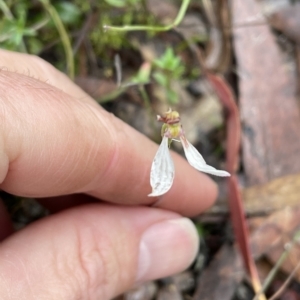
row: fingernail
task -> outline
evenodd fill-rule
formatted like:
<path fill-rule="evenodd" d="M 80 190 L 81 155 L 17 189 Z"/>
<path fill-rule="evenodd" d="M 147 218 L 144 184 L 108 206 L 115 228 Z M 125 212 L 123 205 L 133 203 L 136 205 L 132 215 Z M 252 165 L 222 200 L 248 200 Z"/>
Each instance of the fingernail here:
<path fill-rule="evenodd" d="M 140 244 L 137 276 L 136 278 L 136 282 L 140 282 L 165 277 L 177 273 L 187 268 L 192 262 L 194 260 L 199 248 L 199 238 L 195 227 L 189 219 L 185 218 L 169 220 L 154 224 L 143 233 Z"/>

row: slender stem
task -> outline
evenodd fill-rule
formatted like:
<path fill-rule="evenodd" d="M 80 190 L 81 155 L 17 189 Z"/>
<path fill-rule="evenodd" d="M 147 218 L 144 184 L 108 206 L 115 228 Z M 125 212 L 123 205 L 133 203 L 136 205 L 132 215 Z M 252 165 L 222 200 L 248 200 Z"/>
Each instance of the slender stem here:
<path fill-rule="evenodd" d="M 104 29 L 107 29 L 117 31 L 158 31 L 156 32 L 163 31 L 167 31 L 179 25 L 185 15 L 186 12 L 190 2 L 190 0 L 183 0 L 179 11 L 178 14 L 173 23 L 170 24 L 165 26 L 159 26 L 137 25 L 126 25 L 121 27 L 117 26 L 112 26 L 104 25 Z"/>
<path fill-rule="evenodd" d="M 293 246 L 293 245 L 294 244 L 290 243 L 286 245 L 286 248 L 283 253 L 282 253 L 274 266 L 263 283 L 262 289 L 264 290 L 262 291 L 266 291 L 269 286 L 273 280 L 275 276 L 279 270 L 284 261 L 287 259 L 289 253 Z"/>
<path fill-rule="evenodd" d="M 119 55 L 117 53 L 114 58 L 114 63 L 116 71 L 117 86 L 120 87 L 121 87 L 122 79 L 122 72 L 121 59 Z"/>
<path fill-rule="evenodd" d="M 286 280 L 276 293 L 270 298 L 269 299 L 269 300 L 273 300 L 278 299 L 278 298 L 286 288 L 290 282 L 293 278 L 300 267 L 300 261 L 299 261 L 294 269 L 290 274 Z"/>
<path fill-rule="evenodd" d="M 288 255 L 294 244 L 295 243 L 290 243 L 285 246 L 285 249 L 276 263 L 272 269 L 269 273 L 267 277 L 264 282 L 260 292 L 254 296 L 253 300 L 257 300 L 259 296 L 265 292 L 273 280 L 279 269 L 288 256 Z"/>
<path fill-rule="evenodd" d="M 66 57 L 67 63 L 68 74 L 71 79 L 74 79 L 74 57 L 70 40 L 67 32 L 56 10 L 51 4 L 48 0 L 39 0 L 44 6 L 47 12 L 48 12 L 52 19 L 59 33 L 64 49 Z"/>

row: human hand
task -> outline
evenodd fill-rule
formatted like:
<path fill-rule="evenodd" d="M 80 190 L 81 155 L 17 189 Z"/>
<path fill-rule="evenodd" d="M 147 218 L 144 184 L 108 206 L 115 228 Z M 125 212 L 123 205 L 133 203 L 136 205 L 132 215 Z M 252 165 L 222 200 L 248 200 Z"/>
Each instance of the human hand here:
<path fill-rule="evenodd" d="M 216 186 L 207 176 L 196 171 L 179 155 L 172 153 L 176 171 L 173 187 L 155 207 L 149 207 L 157 200 L 147 197 L 150 191 L 149 178 L 151 164 L 158 146 L 120 120 L 109 114 L 64 75 L 37 57 L 0 50 L 0 188 L 12 194 L 37 198 L 55 214 L 35 222 L 18 232 L 14 233 L 8 216 L 1 203 L 0 207 L 0 296 L 4 300 L 19 299 L 110 299 L 140 282 L 170 275 L 186 268 L 195 257 L 198 247 L 198 237 L 193 225 L 188 219 L 180 217 L 197 215 L 211 205 L 216 197 Z"/>

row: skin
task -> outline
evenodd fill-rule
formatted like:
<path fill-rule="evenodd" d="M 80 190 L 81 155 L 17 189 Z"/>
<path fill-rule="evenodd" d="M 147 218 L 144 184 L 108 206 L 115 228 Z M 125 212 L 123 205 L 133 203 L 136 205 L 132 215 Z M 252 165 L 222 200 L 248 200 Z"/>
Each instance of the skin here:
<path fill-rule="evenodd" d="M 179 155 L 172 153 L 176 174 L 172 189 L 160 199 L 146 197 L 151 190 L 149 182 L 150 167 L 158 146 L 141 134 L 101 108 L 97 103 L 63 74 L 38 57 L 0 50 L 0 188 L 12 194 L 36 198 L 53 212 L 49 217 L 39 220 L 17 232 L 13 231 L 11 223 L 3 205 L 0 200 L 0 294 L 3 299 L 110 299 L 144 281 L 164 277 L 183 270 L 193 261 L 198 250 L 199 241 L 194 227 L 187 217 L 199 214 L 212 204 L 217 194 L 216 186 L 211 179 L 195 170 Z"/>

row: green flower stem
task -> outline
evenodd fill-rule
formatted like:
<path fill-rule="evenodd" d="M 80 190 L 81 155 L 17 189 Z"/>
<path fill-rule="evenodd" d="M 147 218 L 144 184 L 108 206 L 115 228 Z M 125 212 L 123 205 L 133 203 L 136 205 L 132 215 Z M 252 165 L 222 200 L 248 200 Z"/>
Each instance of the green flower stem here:
<path fill-rule="evenodd" d="M 183 0 L 180 9 L 176 18 L 172 24 L 164 26 L 160 26 L 156 27 L 157 26 L 139 25 L 126 25 L 121 27 L 117 26 L 111 26 L 105 25 L 104 28 L 105 29 L 117 31 L 158 31 L 156 32 L 163 31 L 167 31 L 179 25 L 185 15 L 186 12 L 190 2 L 190 0 Z"/>
<path fill-rule="evenodd" d="M 75 70 L 74 65 L 74 57 L 70 40 L 67 32 L 56 10 L 51 4 L 48 0 L 39 0 L 44 6 L 47 12 L 48 12 L 52 19 L 59 33 L 64 49 L 66 57 L 68 74 L 71 79 L 74 79 L 74 74 Z"/>

